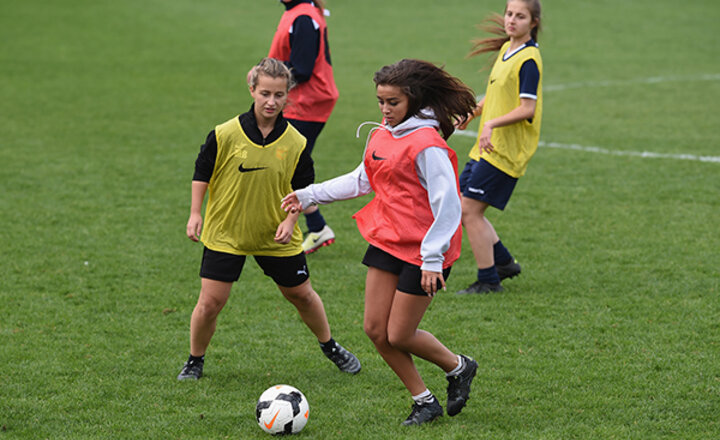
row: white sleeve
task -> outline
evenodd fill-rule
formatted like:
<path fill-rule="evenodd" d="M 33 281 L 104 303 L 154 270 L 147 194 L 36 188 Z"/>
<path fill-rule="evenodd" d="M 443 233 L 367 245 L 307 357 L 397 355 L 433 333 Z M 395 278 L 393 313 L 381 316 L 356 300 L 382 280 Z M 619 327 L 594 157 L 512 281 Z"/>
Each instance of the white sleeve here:
<path fill-rule="evenodd" d="M 428 193 L 428 198 L 434 218 L 434 222 L 428 230 L 422 242 L 420 251 L 423 263 L 420 269 L 435 272 L 441 272 L 444 259 L 443 253 L 449 249 L 451 240 L 461 223 L 461 202 L 457 190 L 456 176 L 454 168 L 445 149 L 438 147 L 430 147 L 417 154 L 415 168 L 421 183 Z"/>
<path fill-rule="evenodd" d="M 370 193 L 372 190 L 364 166 L 362 162 L 356 169 L 351 172 L 317 184 L 312 184 L 305 188 L 295 191 L 299 201 L 301 202 L 303 209 L 315 204 L 327 204 L 335 201 L 351 199 Z"/>

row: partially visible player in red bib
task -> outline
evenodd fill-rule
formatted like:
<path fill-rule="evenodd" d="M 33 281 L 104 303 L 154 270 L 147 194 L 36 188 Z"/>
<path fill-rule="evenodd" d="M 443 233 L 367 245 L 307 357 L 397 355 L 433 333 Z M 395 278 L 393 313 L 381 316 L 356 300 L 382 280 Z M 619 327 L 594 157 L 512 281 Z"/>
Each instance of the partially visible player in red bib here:
<path fill-rule="evenodd" d="M 331 114 L 339 95 L 334 79 L 329 44 L 324 4 L 322 0 L 281 0 L 286 9 L 281 19 L 271 45 L 268 57 L 282 60 L 290 70 L 297 85 L 290 92 L 285 114 L 286 119 L 307 139 L 307 152 L 312 153 L 316 140 Z M 308 254 L 335 242 L 335 235 L 316 206 L 312 206 L 304 211 L 308 233 L 303 242 L 303 251 Z"/>
<path fill-rule="evenodd" d="M 451 416 L 459 414 L 469 398 L 470 387 L 478 366 L 472 358 L 452 352 L 430 333 L 417 328 L 436 292 L 444 287 L 452 265 L 461 253 L 461 209 L 456 154 L 445 141 L 454 131 L 454 119 L 465 115 L 475 107 L 474 95 L 468 87 L 436 66 L 420 60 L 403 60 L 375 72 L 374 80 L 383 122 L 371 135 L 361 164 L 351 173 L 295 191 L 283 198 L 282 206 L 286 211 L 358 197 L 374 191 L 375 197 L 354 216 L 361 234 L 370 243 L 362 263 L 368 266 L 365 293 L 364 329 L 380 354 L 404 384 L 414 399 L 413 410 L 403 425 L 419 425 L 434 420 L 443 414 L 442 406 L 426 386 L 413 361 L 413 355 L 429 361 L 445 371 L 448 382 L 447 412 Z"/>

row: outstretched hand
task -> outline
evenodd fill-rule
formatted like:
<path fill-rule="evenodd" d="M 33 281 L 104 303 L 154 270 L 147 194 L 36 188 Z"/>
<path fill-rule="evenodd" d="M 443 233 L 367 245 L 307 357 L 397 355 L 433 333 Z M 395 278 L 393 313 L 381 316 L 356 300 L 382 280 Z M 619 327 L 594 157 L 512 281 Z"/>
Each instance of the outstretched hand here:
<path fill-rule="evenodd" d="M 302 206 L 295 192 L 293 192 L 283 197 L 281 203 L 281 207 L 285 212 L 294 213 L 298 211 L 302 210 Z"/>

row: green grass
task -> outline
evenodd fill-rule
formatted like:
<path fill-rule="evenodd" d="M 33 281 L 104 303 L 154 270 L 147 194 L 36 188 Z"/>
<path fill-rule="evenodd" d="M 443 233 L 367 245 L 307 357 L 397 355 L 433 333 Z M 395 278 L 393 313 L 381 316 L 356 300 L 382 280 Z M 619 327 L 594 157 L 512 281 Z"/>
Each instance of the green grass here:
<path fill-rule="evenodd" d="M 367 199 L 339 203 L 322 209 L 339 238 L 335 245 L 309 257 L 314 287 L 322 294 L 335 336 L 362 358 L 363 373 L 348 378 L 326 361 L 293 309 L 253 263 L 249 263 L 224 312 L 207 356 L 206 377 L 197 383 L 179 383 L 174 379 L 188 351 L 189 318 L 199 290 L 198 270 L 201 248 L 184 237 L 193 161 L 206 134 L 215 124 L 247 109 L 251 100 L 243 83 L 247 69 L 265 55 L 282 9 L 276 2 L 86 1 L 45 2 L 28 0 L 0 5 L 0 169 L 1 193 L 0 364 L 0 438 L 267 438 L 254 423 L 255 399 L 271 384 L 288 383 L 301 389 L 310 400 L 311 419 L 299 438 L 536 439 L 707 439 L 720 437 L 720 317 L 719 287 L 720 163 L 646 158 L 544 147 L 538 151 L 506 211 L 489 213 L 504 242 L 523 264 L 523 275 L 506 283 L 504 294 L 467 298 L 451 294 L 473 280 L 474 264 L 467 242 L 444 293 L 435 300 L 422 324 L 454 350 L 472 355 L 481 363 L 470 403 L 460 416 L 411 431 L 398 426 L 410 409 L 407 393 L 362 332 L 364 268 L 360 263 L 365 246 L 350 217 Z M 541 36 L 546 88 L 542 141 L 619 151 L 718 157 L 717 115 L 720 111 L 720 63 L 717 59 L 719 7 L 713 0 L 679 3 L 668 0 L 580 2 L 561 0 L 544 3 L 545 31 Z M 481 95 L 488 71 L 478 72 L 486 59 L 464 59 L 477 22 L 503 2 L 330 1 L 331 48 L 341 98 L 316 147 L 317 173 L 322 180 L 349 171 L 359 162 L 364 140 L 353 137 L 359 122 L 379 119 L 371 78 L 375 70 L 402 57 L 417 57 L 443 64 Z M 430 389 L 443 397 L 445 382 L 438 368 L 420 360 L 417 364 Z M 450 141 L 463 161 L 473 139 L 456 134 Z"/>

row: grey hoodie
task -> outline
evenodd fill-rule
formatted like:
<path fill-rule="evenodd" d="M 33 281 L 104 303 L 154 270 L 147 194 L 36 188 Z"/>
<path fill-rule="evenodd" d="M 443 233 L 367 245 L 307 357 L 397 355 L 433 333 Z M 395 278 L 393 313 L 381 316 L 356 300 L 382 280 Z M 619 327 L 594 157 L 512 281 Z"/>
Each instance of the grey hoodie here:
<path fill-rule="evenodd" d="M 457 183 L 455 171 L 446 150 L 438 146 L 429 146 L 416 156 L 415 168 L 420 182 L 427 191 L 429 203 L 435 220 L 427 232 L 421 244 L 420 251 L 423 263 L 420 269 L 433 272 L 441 272 L 444 259 L 443 253 L 449 248 L 450 242 L 461 221 L 461 203 L 456 188 Z M 327 204 L 335 201 L 351 199 L 365 195 L 372 191 L 363 161 L 350 173 L 295 191 L 303 209 L 315 204 Z M 420 128 L 427 127 L 438 129 L 439 123 L 434 119 L 425 119 L 414 116 L 394 127 L 383 125 L 375 129 L 388 130 L 394 138 L 401 138 Z M 423 110 L 426 115 L 432 116 L 431 112 Z"/>

